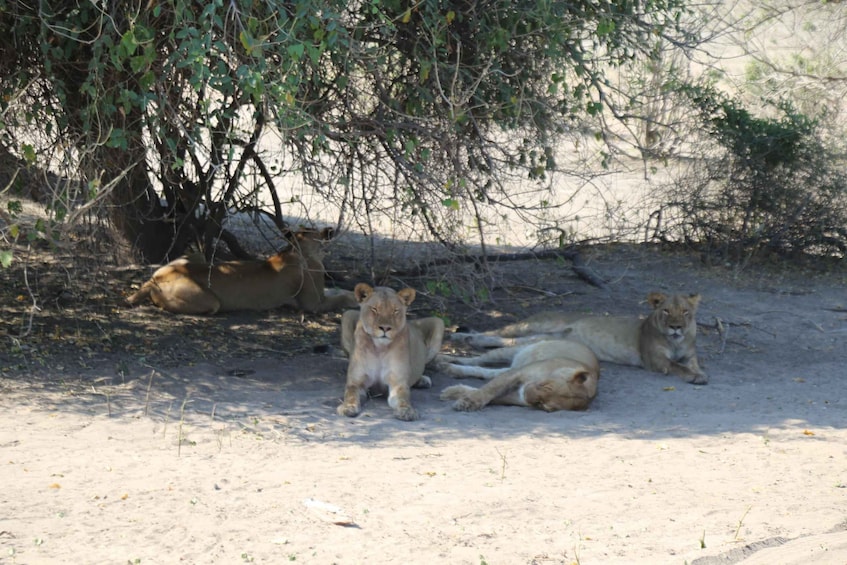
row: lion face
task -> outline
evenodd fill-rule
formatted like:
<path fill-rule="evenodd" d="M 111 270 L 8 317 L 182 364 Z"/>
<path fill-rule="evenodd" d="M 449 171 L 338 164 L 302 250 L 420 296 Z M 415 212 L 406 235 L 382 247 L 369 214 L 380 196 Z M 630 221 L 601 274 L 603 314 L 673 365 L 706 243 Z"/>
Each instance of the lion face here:
<path fill-rule="evenodd" d="M 658 331 L 672 341 L 682 342 L 692 329 L 696 329 L 695 320 L 696 310 L 701 298 L 699 294 L 693 294 L 688 296 L 674 295 L 669 297 L 661 293 L 655 292 L 649 294 L 647 300 L 654 310 L 650 317 Z"/>
<path fill-rule="evenodd" d="M 330 226 L 322 230 L 318 230 L 309 228 L 303 228 L 295 232 L 287 231 L 284 235 L 285 238 L 294 249 L 297 249 L 302 256 L 315 258 L 319 260 L 323 258 L 323 244 L 334 236 L 334 230 Z"/>
<path fill-rule="evenodd" d="M 385 287 L 374 288 L 365 283 L 359 283 L 354 290 L 354 295 L 361 306 L 360 321 L 365 332 L 373 338 L 376 343 L 382 342 L 387 343 L 391 341 L 405 328 L 407 307 L 414 301 L 416 293 L 413 288 L 406 288 L 396 292 L 392 289 Z"/>
<path fill-rule="evenodd" d="M 564 410 L 586 410 L 596 396 L 598 381 L 597 374 L 586 370 L 575 370 L 571 368 L 563 368 L 554 371 L 545 379 L 527 383 L 524 390 L 524 397 L 528 405 L 549 412 Z"/>

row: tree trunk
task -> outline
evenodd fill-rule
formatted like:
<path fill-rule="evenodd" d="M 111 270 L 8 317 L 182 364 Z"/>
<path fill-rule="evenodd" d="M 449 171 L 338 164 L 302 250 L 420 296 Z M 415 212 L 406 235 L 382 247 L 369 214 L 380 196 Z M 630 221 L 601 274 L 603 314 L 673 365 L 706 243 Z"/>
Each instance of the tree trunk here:
<path fill-rule="evenodd" d="M 179 216 L 168 214 L 168 208 L 161 203 L 150 182 L 145 161 L 145 149 L 139 140 L 132 140 L 128 149 L 101 147 L 93 154 L 92 169 L 102 171 L 101 183 L 105 186 L 111 183 L 109 198 L 109 219 L 116 231 L 127 243 L 144 263 L 161 263 L 169 261 L 183 254 L 194 228 L 193 223 L 188 219 L 180 221 Z"/>

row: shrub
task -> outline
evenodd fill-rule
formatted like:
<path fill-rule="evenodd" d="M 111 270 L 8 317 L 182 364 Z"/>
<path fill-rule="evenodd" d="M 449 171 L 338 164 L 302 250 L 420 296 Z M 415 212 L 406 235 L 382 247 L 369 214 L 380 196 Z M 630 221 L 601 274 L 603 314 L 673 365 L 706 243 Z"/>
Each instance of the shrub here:
<path fill-rule="evenodd" d="M 796 111 L 790 103 L 783 101 L 766 103 L 766 109 L 774 110 L 772 117 L 757 117 L 734 100 L 710 87 L 688 88 L 682 90 L 695 106 L 707 137 L 703 158 L 691 171 L 675 182 L 669 207 L 678 211 L 674 228 L 668 226 L 664 236 L 672 234 L 709 251 L 724 254 L 735 262 L 768 252 L 787 257 L 809 254 L 843 257 L 847 248 L 847 176 L 836 155 L 826 147 L 821 132 L 821 118 L 812 118 Z"/>

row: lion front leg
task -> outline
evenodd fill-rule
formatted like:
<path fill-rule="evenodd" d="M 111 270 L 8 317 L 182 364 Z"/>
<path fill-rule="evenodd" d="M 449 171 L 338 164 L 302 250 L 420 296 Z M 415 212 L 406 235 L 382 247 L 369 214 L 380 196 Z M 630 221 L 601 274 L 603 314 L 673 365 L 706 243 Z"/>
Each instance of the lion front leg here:
<path fill-rule="evenodd" d="M 708 376 L 700 369 L 695 357 L 684 361 L 682 363 L 671 360 L 669 357 L 661 355 L 653 355 L 643 359 L 644 366 L 649 370 L 667 375 L 672 375 L 678 377 L 691 384 L 703 385 L 708 383 Z"/>
<path fill-rule="evenodd" d="M 361 372 L 351 363 L 348 372 L 343 401 L 337 408 L 337 414 L 342 416 L 353 417 L 357 416 L 361 411 L 361 405 L 362 399 L 365 395 L 367 387 L 367 375 Z"/>
<path fill-rule="evenodd" d="M 513 394 L 521 385 L 520 370 L 508 370 L 502 372 L 483 386 L 479 388 L 475 388 L 464 385 L 455 385 L 442 390 L 441 398 L 445 400 L 455 399 L 453 409 L 460 411 L 477 411 L 494 402 L 502 404 L 520 404 Z"/>
<path fill-rule="evenodd" d="M 442 390 L 440 397 L 441 400 L 450 400 L 455 401 L 453 405 L 453 409 L 459 411 L 477 411 L 484 407 L 486 403 L 480 403 L 477 395 L 478 389 L 465 385 L 453 385 Z"/>
<path fill-rule="evenodd" d="M 498 335 L 483 333 L 462 333 L 456 332 L 451 335 L 451 341 L 457 341 L 466 343 L 472 347 L 480 349 L 491 348 L 499 348 L 521 346 L 547 340 L 559 338 L 561 336 L 550 334 L 531 335 L 520 337 L 502 337 Z"/>
<path fill-rule="evenodd" d="M 439 366 L 440 370 L 449 374 L 455 378 L 469 378 L 490 379 L 494 378 L 508 370 L 507 368 L 492 368 L 469 365 L 447 363 Z"/>
<path fill-rule="evenodd" d="M 419 419 L 418 411 L 411 405 L 411 393 L 409 384 L 409 380 L 406 375 L 401 376 L 397 375 L 389 375 L 387 380 L 389 389 L 388 404 L 394 411 L 394 415 L 397 419 L 405 421 L 413 421 Z"/>
<path fill-rule="evenodd" d="M 667 373 L 680 377 L 690 384 L 703 385 L 708 384 L 709 379 L 707 374 L 700 368 L 696 358 L 692 358 L 685 362 L 681 363 L 670 361 Z"/>
<path fill-rule="evenodd" d="M 439 397 L 443 400 L 454 400 L 453 409 L 459 411 L 480 411 L 487 403 L 483 395 L 480 394 L 480 389 L 475 388 L 465 385 L 454 385 L 444 389 Z"/>
<path fill-rule="evenodd" d="M 502 347 L 509 345 L 513 345 L 512 340 L 495 335 L 480 333 L 474 333 L 454 332 L 450 337 L 451 341 L 461 342 L 477 348 Z"/>
<path fill-rule="evenodd" d="M 348 385 L 345 389 L 344 398 L 342 402 L 337 409 L 337 414 L 342 416 L 355 417 L 361 412 L 361 401 L 364 394 L 364 390 L 356 385 L 352 386 Z"/>
<path fill-rule="evenodd" d="M 437 358 L 442 367 L 447 364 L 470 366 L 481 366 L 511 363 L 515 357 L 525 346 L 514 346 L 492 349 L 477 356 L 467 357 L 461 357 L 449 355 L 439 355 Z M 484 378 L 489 378 L 494 374 Z"/>

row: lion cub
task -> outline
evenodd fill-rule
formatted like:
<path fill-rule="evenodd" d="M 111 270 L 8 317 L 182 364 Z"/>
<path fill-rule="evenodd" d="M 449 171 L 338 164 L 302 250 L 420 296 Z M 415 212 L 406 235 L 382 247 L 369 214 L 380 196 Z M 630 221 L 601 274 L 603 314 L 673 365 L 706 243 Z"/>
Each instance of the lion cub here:
<path fill-rule="evenodd" d="M 434 359 L 441 347 L 444 331 L 444 321 L 435 317 L 406 321 L 407 307 L 415 300 L 416 292 L 411 288 L 404 288 L 398 292 L 386 287 L 374 287 L 360 282 L 353 291 L 361 309 L 344 312 L 342 319 L 342 346 L 349 355 L 349 360 L 344 398 L 337 410 L 338 415 L 354 417 L 360 413 L 362 398 L 371 389 L 388 390 L 388 403 L 397 418 L 405 421 L 418 420 L 418 414 L 411 404 L 410 387 L 429 388 L 432 380 L 423 374 L 426 364 Z"/>
<path fill-rule="evenodd" d="M 348 290 L 336 295 L 324 295 L 324 273 L 322 244 L 333 236 L 332 227 L 320 231 L 309 229 L 285 233 L 291 247 L 265 260 L 228 261 L 213 265 L 180 258 L 158 269 L 138 291 L 127 299 L 129 305 L 135 305 L 148 297 L 160 308 L 174 313 L 212 315 L 218 312 L 241 310 L 266 310 L 285 305 L 294 306 L 308 312 L 321 312 L 358 306 L 356 300 Z"/>
<path fill-rule="evenodd" d="M 678 376 L 691 384 L 708 384 L 708 377 L 699 366 L 696 351 L 696 312 L 701 298 L 699 294 L 667 296 L 658 292 L 651 292 L 646 300 L 653 310 L 646 318 L 630 317 L 581 317 L 576 315 L 552 312 L 545 312 L 495 331 L 477 334 L 459 333 L 453 334 L 453 339 L 465 341 L 477 347 L 501 347 L 544 340 L 565 338 L 579 342 L 590 348 L 601 361 L 643 367 L 651 371 Z"/>
<path fill-rule="evenodd" d="M 596 396 L 600 369 L 598 360 L 591 350 L 579 343 L 565 340 L 549 340 L 526 345 L 495 349 L 477 357 L 463 358 L 439 356 L 440 361 L 449 361 L 439 367 L 457 377 L 477 377 L 491 380 L 479 389 L 464 385 L 450 386 L 443 390 L 441 400 L 455 400 L 454 409 L 464 411 L 476 411 L 489 404 L 517 405 L 537 408 L 550 412 L 560 410 L 585 410 Z M 509 368 L 488 368 L 483 365 L 510 361 Z"/>

